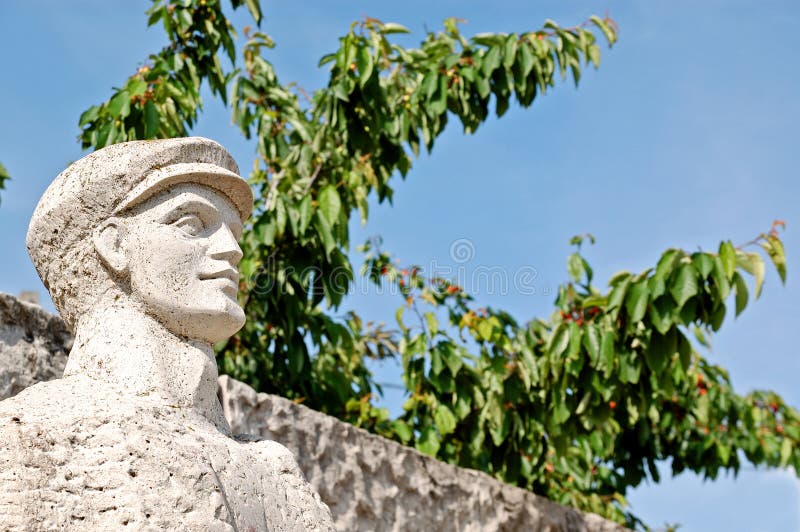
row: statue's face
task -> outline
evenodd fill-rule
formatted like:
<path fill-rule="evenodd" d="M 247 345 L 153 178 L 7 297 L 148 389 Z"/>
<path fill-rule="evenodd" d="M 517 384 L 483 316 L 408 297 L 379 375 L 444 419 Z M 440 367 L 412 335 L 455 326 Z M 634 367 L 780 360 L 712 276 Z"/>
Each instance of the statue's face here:
<path fill-rule="evenodd" d="M 239 276 L 237 266 L 243 255 L 237 241 L 241 236 L 242 226 L 238 212 L 226 197 L 212 189 L 196 184 L 182 184 L 156 195 L 135 208 L 124 220 L 125 231 L 124 242 L 132 297 L 171 332 L 191 339 L 214 343 L 228 338 L 243 326 L 246 317 L 237 301 Z"/>

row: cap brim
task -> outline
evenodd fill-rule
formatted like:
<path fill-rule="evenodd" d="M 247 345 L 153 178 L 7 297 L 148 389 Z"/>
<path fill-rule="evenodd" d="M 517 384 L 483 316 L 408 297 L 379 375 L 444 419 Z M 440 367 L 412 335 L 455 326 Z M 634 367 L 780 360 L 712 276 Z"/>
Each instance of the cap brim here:
<path fill-rule="evenodd" d="M 249 185 L 237 174 L 223 167 L 210 163 L 177 163 L 151 171 L 147 176 L 128 193 L 125 198 L 114 210 L 115 215 L 137 204 L 174 185 L 184 183 L 196 183 L 220 191 L 228 197 L 237 209 L 243 222 L 250 216 L 253 206 L 253 194 Z"/>

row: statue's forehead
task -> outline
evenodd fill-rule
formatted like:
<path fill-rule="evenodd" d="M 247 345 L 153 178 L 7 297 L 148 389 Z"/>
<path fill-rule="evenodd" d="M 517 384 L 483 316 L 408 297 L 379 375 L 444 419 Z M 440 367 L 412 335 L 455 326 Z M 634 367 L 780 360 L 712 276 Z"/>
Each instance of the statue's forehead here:
<path fill-rule="evenodd" d="M 198 183 L 181 183 L 163 190 L 132 208 L 130 212 L 134 214 L 153 209 L 161 210 L 182 207 L 190 208 L 195 205 L 203 205 L 218 211 L 230 212 L 231 216 L 238 218 L 237 210 L 234 204 L 226 195 L 215 189 Z"/>

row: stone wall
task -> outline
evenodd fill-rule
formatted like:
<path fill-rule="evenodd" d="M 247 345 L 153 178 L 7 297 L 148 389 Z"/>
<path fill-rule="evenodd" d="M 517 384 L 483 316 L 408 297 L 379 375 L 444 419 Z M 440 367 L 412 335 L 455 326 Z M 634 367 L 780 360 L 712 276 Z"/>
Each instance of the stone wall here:
<path fill-rule="evenodd" d="M 562 506 L 524 490 L 506 485 L 482 473 L 445 464 L 408 448 L 282 398 L 256 392 L 246 384 L 221 375 L 219 393 L 225 414 L 235 433 L 247 433 L 279 441 L 293 452 L 304 474 L 330 508 L 339 530 L 496 530 L 617 532 L 625 529 L 592 514 L 585 514 Z M 38 307 L 0 293 L 0 399 L 13 395 L 33 383 L 58 377 L 62 372 L 72 340 L 62 321 Z"/>
<path fill-rule="evenodd" d="M 23 389 L 37 382 L 50 380 L 61 376 L 72 344 L 72 338 L 64 323 L 59 317 L 43 311 L 39 306 L 23 302 L 9 295 L 0 293 L 0 399 L 14 395 Z"/>
<path fill-rule="evenodd" d="M 307 478 L 330 508 L 339 530 L 453 530 L 598 531 L 620 531 L 625 529 L 592 514 L 587 514 L 559 505 L 525 490 L 504 484 L 483 473 L 450 465 L 428 457 L 413 449 L 372 434 L 283 398 L 256 392 L 245 384 L 225 376 L 220 376 L 220 396 L 225 414 L 234 432 L 253 434 L 279 441 L 293 452 Z"/>

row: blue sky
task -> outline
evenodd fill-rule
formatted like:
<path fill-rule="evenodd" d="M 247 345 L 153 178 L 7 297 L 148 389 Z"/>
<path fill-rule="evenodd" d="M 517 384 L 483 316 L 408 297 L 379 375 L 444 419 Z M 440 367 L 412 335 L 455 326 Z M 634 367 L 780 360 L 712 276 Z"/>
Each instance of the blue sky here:
<path fill-rule="evenodd" d="M 727 0 L 648 2 L 547 0 L 482 2 L 462 0 L 385 2 L 318 0 L 302 2 L 264 2 L 265 28 L 279 45 L 270 55 L 283 82 L 295 81 L 310 91 L 324 83 L 327 73 L 316 68 L 319 57 L 333 49 L 350 22 L 367 15 L 404 24 L 415 32 L 411 43 L 449 16 L 466 18 L 465 33 L 536 30 L 547 17 L 567 26 L 608 11 L 621 26 L 620 42 L 611 51 L 604 49 L 601 69 L 587 73 L 577 90 L 570 81 L 562 83 L 526 111 L 513 107 L 505 117 L 488 121 L 474 136 L 465 137 L 455 122 L 437 142 L 433 154 L 417 161 L 406 182 L 397 181 L 394 206 L 373 204 L 367 227 L 353 223 L 352 242 L 359 243 L 374 233 L 384 236 L 385 247 L 407 263 L 467 268 L 500 267 L 512 273 L 523 268 L 535 270 L 535 293 L 478 291 L 477 298 L 488 305 L 505 308 L 522 320 L 551 312 L 554 288 L 564 280 L 569 236 L 592 231 L 599 241 L 586 252 L 600 281 L 620 269 L 641 270 L 655 263 L 661 251 L 672 246 L 713 249 L 722 238 L 741 243 L 768 229 L 773 219 L 785 219 L 789 277 L 784 287 L 770 270 L 762 298 L 737 319 L 728 318 L 708 357 L 728 368 L 739 391 L 769 387 L 800 407 L 800 365 L 794 333 L 800 330 L 797 238 L 800 153 L 796 125 L 800 120 L 797 57 L 800 41 L 800 5 L 795 2 Z M 104 99 L 164 40 L 160 28 L 145 29 L 145 1 L 72 0 L 7 0 L 0 2 L 0 160 L 14 177 L 0 196 L 0 241 L 6 253 L 0 264 L 0 291 L 44 290 L 26 254 L 23 241 L 28 220 L 42 192 L 57 173 L 83 154 L 76 140 L 78 116 L 85 108 Z M 723 478 L 711 483 L 689 475 L 636 489 L 630 496 L 635 511 L 650 523 L 680 522 L 683 530 L 800 531 L 800 484 L 792 472 L 744 470 L 737 480 Z M 195 133 L 216 139 L 231 150 L 243 168 L 249 168 L 254 148 L 231 127 L 227 110 L 210 100 Z M 390 322 L 399 300 L 385 295 L 355 294 L 346 305 L 368 318 Z M 452 242 L 468 239 L 475 255 L 467 263 L 456 263 L 449 254 Z M 379 380 L 397 382 L 396 367 L 377 368 Z M 397 409 L 399 393 L 388 393 L 385 404 Z"/>

